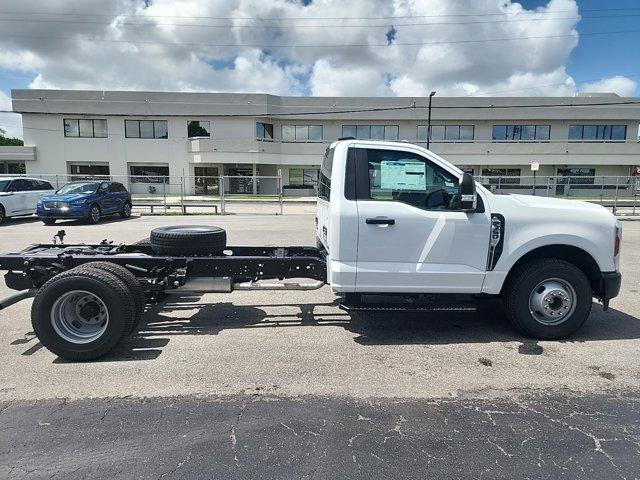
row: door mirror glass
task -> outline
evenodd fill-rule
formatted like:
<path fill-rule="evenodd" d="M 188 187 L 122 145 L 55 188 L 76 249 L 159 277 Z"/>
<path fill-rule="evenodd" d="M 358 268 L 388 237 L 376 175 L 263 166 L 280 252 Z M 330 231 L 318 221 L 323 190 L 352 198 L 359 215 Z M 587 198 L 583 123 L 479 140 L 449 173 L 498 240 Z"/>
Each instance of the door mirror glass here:
<path fill-rule="evenodd" d="M 471 212 L 476 210 L 477 201 L 477 197 L 475 181 L 473 177 L 470 173 L 464 173 L 460 179 L 458 187 L 460 210 Z"/>

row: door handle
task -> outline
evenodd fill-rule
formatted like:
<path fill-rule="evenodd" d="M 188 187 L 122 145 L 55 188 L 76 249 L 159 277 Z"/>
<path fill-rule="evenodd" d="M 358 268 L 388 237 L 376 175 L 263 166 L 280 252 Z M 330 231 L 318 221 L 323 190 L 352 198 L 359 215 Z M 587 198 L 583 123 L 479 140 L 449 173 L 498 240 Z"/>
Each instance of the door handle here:
<path fill-rule="evenodd" d="M 377 225 L 394 225 L 395 223 L 395 219 L 392 219 L 384 217 L 378 217 L 374 218 L 367 218 L 366 220 L 366 224 Z"/>

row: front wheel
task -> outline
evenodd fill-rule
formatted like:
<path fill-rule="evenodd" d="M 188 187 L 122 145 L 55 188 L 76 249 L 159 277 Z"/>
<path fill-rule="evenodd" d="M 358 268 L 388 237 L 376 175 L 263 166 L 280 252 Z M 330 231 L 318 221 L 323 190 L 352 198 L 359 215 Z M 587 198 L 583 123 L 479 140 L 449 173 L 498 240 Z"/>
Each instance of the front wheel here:
<path fill-rule="evenodd" d="M 592 303 L 592 291 L 590 282 L 584 273 L 574 265 L 568 262 L 553 258 L 542 258 L 530 261 L 519 267 L 507 285 L 504 297 L 505 309 L 510 320 L 520 331 L 535 338 L 552 340 L 563 338 L 577 331 L 588 318 Z"/>
<path fill-rule="evenodd" d="M 131 211 L 132 209 L 131 204 L 127 203 L 125 203 L 120 213 L 121 218 L 129 218 L 131 215 Z"/>
<path fill-rule="evenodd" d="M 45 226 L 46 225 L 52 225 L 56 223 L 56 219 L 48 218 L 43 218 L 41 219 Z"/>
<path fill-rule="evenodd" d="M 87 219 L 89 223 L 95 224 L 99 223 L 100 219 L 100 208 L 96 205 L 91 205 L 89 213 Z"/>

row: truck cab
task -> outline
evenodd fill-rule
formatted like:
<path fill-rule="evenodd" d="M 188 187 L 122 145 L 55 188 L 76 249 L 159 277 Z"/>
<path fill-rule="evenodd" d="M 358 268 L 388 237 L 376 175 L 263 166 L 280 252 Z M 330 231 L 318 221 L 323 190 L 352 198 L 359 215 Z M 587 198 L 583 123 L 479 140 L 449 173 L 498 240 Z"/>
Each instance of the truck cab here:
<path fill-rule="evenodd" d="M 334 291 L 351 295 L 387 294 L 413 296 L 426 294 L 488 296 L 500 296 L 505 302 L 509 316 L 516 317 L 517 326 L 538 337 L 554 337 L 571 329 L 567 325 L 581 325 L 588 315 L 594 295 L 606 305 L 619 291 L 621 278 L 618 270 L 621 223 L 603 206 L 583 202 L 522 195 L 494 195 L 471 177 L 429 150 L 409 143 L 347 139 L 332 143 L 325 153 L 320 173 L 317 212 L 317 241 L 327 251 L 327 277 Z"/>

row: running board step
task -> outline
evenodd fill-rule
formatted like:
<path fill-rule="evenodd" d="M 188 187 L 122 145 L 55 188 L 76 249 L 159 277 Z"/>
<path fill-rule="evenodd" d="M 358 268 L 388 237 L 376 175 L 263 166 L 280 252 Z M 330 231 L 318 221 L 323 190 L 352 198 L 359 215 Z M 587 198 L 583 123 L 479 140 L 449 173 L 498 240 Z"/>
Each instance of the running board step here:
<path fill-rule="evenodd" d="M 463 303 L 441 303 L 410 305 L 412 304 L 376 303 L 342 303 L 338 307 L 346 311 L 380 311 L 413 312 L 474 312 L 478 309 L 475 304 Z"/>

